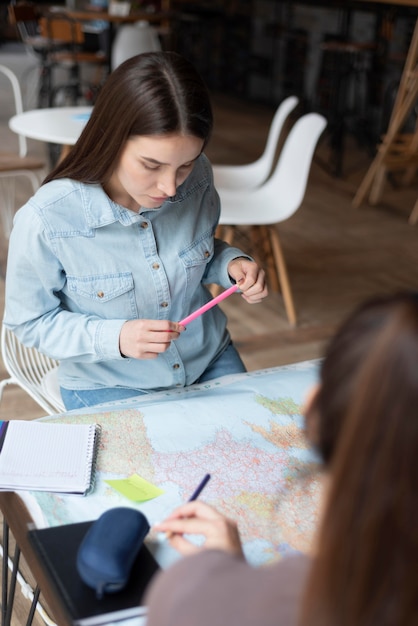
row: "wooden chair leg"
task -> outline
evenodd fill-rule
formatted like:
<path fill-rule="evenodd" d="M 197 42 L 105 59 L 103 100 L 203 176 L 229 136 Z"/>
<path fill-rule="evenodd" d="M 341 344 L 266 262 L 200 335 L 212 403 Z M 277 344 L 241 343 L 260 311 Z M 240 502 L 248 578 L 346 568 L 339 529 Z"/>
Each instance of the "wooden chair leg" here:
<path fill-rule="evenodd" d="M 404 186 L 411 185 L 417 172 L 417 164 L 410 164 L 407 168 L 402 178 L 402 182 Z M 418 150 L 418 122 L 416 122 L 414 131 L 411 137 L 409 142 L 408 151 L 413 154 L 417 154 Z"/>
<path fill-rule="evenodd" d="M 289 323 L 293 326 L 296 326 L 296 316 L 293 299 L 287 272 L 286 265 L 279 238 L 276 228 L 273 224 L 269 229 L 270 238 L 274 257 L 276 264 L 279 281 L 283 297 L 285 307 Z"/>
<path fill-rule="evenodd" d="M 369 194 L 369 204 L 374 205 L 378 204 L 382 193 L 386 178 L 387 172 L 386 167 L 382 164 L 376 172 L 375 177 L 371 186 Z"/>
<path fill-rule="evenodd" d="M 267 276 L 268 285 L 271 290 L 275 292 L 280 292 L 280 287 L 274 258 L 268 228 L 265 224 L 255 228 L 257 228 L 259 232 L 258 242 L 261 250 L 262 250 L 262 256 Z"/>
<path fill-rule="evenodd" d="M 216 232 L 216 237 L 217 237 L 221 239 L 230 245 L 233 245 L 234 235 L 234 228 L 236 227 L 229 225 L 219 225 Z"/>
<path fill-rule="evenodd" d="M 217 238 L 222 240 L 231 245 L 233 244 L 234 236 L 234 226 L 224 225 L 218 225 L 217 229 L 215 234 Z M 222 286 L 213 284 L 210 288 L 210 291 L 213 297 L 218 296 L 222 291 Z"/>
<path fill-rule="evenodd" d="M 383 155 L 379 151 L 374 160 L 370 166 L 355 195 L 352 201 L 352 207 L 359 208 L 361 204 L 365 201 L 373 182 L 375 176 L 382 164 L 383 159 Z"/>
<path fill-rule="evenodd" d="M 417 200 L 409 217 L 409 221 L 408 219 L 409 224 L 414 225 L 417 223 L 418 219 L 418 200 Z"/>
<path fill-rule="evenodd" d="M 383 143 L 379 146 L 377 154 L 369 168 L 354 197 L 352 203 L 354 207 L 358 208 L 366 197 L 373 184 L 375 176 L 380 175 L 372 197 L 373 202 L 381 185 L 381 175 L 385 172 L 385 168 L 381 169 L 384 164 L 385 159 L 391 147 L 396 139 L 398 132 L 415 103 L 418 95 L 418 80 L 416 77 L 414 82 L 406 96 L 404 101 L 399 105 L 399 109 L 392 116 L 390 124 Z M 415 32 L 418 42 L 418 20 Z"/>

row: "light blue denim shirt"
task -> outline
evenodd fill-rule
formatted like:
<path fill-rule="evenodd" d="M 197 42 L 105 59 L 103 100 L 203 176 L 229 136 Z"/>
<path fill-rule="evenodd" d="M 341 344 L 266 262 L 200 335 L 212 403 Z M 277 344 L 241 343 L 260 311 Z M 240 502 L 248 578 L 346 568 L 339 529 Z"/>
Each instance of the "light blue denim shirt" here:
<path fill-rule="evenodd" d="M 122 357 L 119 350 L 119 335 L 125 320 L 140 318 L 179 321 L 209 300 L 211 296 L 205 284 L 216 283 L 226 288 L 232 284 L 227 271 L 228 262 L 244 253 L 214 238 L 220 212 L 219 198 L 213 184 L 212 168 L 206 157 L 201 155 L 189 177 L 178 189 L 176 195 L 157 209 L 142 209 L 139 214 L 114 203 L 99 184 L 89 185 L 67 179 L 55 180 L 43 186 L 16 214 L 9 245 L 6 285 L 5 325 L 15 333 L 21 341 L 60 361 L 59 380 L 61 386 L 68 389 L 89 389 L 117 386 L 143 390 L 189 385 L 195 381 L 230 342 L 225 316 L 219 307 L 214 307 L 191 323 L 166 352 L 151 360 L 139 360 Z"/>

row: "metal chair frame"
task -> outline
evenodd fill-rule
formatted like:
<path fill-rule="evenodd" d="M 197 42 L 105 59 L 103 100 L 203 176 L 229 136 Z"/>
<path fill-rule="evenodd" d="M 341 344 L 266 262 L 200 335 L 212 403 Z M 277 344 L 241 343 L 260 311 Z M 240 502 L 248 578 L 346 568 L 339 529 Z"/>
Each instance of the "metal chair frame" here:
<path fill-rule="evenodd" d="M 25 391 L 45 410 L 48 415 L 65 412 L 65 407 L 60 395 L 56 379 L 57 369 L 59 362 L 46 356 L 34 348 L 27 348 L 19 341 L 12 331 L 8 330 L 3 323 L 1 333 L 1 354 L 4 365 L 10 377 L 0 382 L 0 401 L 1 401 L 5 387 L 11 384 L 17 385 Z"/>

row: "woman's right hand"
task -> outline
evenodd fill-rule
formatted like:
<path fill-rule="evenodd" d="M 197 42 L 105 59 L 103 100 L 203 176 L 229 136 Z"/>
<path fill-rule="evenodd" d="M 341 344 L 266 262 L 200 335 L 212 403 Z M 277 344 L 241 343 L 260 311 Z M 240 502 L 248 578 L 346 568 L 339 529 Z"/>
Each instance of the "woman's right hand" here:
<path fill-rule="evenodd" d="M 152 528 L 158 532 L 165 532 L 172 546 L 184 555 L 195 553 L 204 549 L 220 549 L 237 556 L 243 557 L 242 546 L 236 522 L 226 517 L 210 506 L 196 499 L 179 507 L 165 520 Z M 203 546 L 197 546 L 186 539 L 183 534 L 194 535 L 203 535 L 205 539 Z"/>
<path fill-rule="evenodd" d="M 165 320 L 155 320 L 139 319 L 126 321 L 122 326 L 119 338 L 119 349 L 122 356 L 138 359 L 154 359 L 161 353 L 165 352 L 169 348 L 172 341 L 178 338 L 180 334 L 185 328 L 178 323 Z"/>

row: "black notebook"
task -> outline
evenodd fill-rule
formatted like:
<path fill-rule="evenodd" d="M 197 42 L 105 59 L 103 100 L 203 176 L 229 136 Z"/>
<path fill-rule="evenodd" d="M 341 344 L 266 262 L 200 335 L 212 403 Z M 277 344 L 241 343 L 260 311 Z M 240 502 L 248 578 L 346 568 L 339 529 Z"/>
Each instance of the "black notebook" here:
<path fill-rule="evenodd" d="M 76 565 L 76 559 L 79 546 L 89 528 L 94 522 L 84 522 L 42 529 L 29 530 L 28 535 L 32 546 L 39 558 L 40 564 L 43 568 L 51 586 L 57 597 L 61 599 L 62 605 L 70 620 L 74 626 L 94 626 L 146 614 L 146 609 L 142 602 L 145 591 L 154 574 L 159 570 L 159 566 L 148 548 L 143 544 L 133 565 L 128 584 L 123 590 L 113 594 L 107 594 L 101 599 L 97 599 L 95 590 L 87 586 L 79 576 Z"/>

